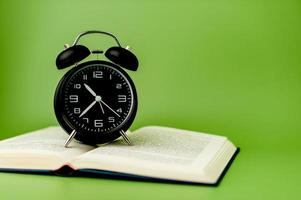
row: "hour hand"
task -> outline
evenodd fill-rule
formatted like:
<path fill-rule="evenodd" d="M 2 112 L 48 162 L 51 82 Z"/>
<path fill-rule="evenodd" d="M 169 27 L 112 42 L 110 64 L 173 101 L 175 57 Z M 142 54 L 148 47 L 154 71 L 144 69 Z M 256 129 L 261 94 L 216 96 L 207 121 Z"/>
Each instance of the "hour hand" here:
<path fill-rule="evenodd" d="M 95 98 L 96 94 L 91 88 L 91 87 L 84 83 L 85 88 L 86 88 Z"/>

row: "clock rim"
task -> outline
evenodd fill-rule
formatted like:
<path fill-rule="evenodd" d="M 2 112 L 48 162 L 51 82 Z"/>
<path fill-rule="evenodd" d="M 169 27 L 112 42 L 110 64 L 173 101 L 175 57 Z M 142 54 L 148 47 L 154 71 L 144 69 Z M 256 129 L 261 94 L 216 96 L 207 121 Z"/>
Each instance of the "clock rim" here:
<path fill-rule="evenodd" d="M 63 89 L 65 85 L 74 73 L 82 68 L 92 64 L 108 65 L 108 66 L 112 67 L 123 75 L 124 75 L 130 85 L 133 94 L 132 101 L 132 108 L 129 112 L 128 116 L 126 118 L 120 125 L 113 129 L 104 133 L 102 133 L 102 137 L 97 137 L 97 133 L 92 135 L 94 137 L 87 137 L 80 131 L 76 134 L 74 138 L 79 141 L 91 145 L 102 144 L 110 142 L 115 140 L 121 136 L 120 131 L 127 131 L 132 124 L 135 118 L 137 111 L 138 102 L 136 89 L 134 84 L 132 80 L 125 70 L 124 70 L 119 66 L 113 63 L 107 61 L 101 60 L 89 60 L 91 61 L 84 62 L 74 67 L 68 71 L 66 73 L 60 80 L 56 88 L 54 96 L 54 109 L 57 120 L 62 128 L 64 129 L 66 133 L 70 135 L 73 130 L 76 130 L 75 126 L 67 119 L 63 111 L 63 98 L 62 92 L 63 94 Z"/>

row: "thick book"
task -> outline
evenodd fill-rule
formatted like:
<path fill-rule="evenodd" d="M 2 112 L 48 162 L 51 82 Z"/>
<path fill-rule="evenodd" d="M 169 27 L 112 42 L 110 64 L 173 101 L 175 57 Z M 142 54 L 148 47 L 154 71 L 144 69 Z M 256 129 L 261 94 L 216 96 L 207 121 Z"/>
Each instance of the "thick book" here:
<path fill-rule="evenodd" d="M 123 178 L 157 181 L 170 181 L 209 184 L 217 184 L 236 155 L 238 148 L 224 136 L 213 135 L 191 131 L 159 126 L 146 126 L 132 132 L 127 132 L 134 145 L 130 146 L 125 143 L 121 138 L 109 144 L 98 146 L 91 146 L 82 144 L 75 141 L 70 144 L 68 148 L 64 148 L 64 143 L 68 135 L 59 127 L 50 127 L 0 141 L 0 171 L 5 172 L 40 173 L 70 175 L 105 176 Z"/>

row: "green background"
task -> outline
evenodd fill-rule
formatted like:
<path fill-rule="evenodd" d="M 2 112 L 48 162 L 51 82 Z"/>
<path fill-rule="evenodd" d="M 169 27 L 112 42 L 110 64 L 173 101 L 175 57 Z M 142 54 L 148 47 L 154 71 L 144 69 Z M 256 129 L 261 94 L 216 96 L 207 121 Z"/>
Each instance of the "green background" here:
<path fill-rule="evenodd" d="M 55 66 L 55 58 L 65 43 L 71 43 L 79 32 L 92 29 L 106 30 L 116 34 L 123 45 L 130 45 L 140 61 L 140 69 L 136 72 L 129 72 L 137 87 L 139 102 L 138 114 L 131 130 L 147 125 L 161 125 L 225 135 L 241 148 L 241 152 L 218 187 L 199 186 L 87 178 L 73 178 L 0 173 L 0 199 L 79 199 L 87 197 L 91 199 L 260 199 L 295 199 L 300 196 L 301 140 L 301 96 L 300 92 L 301 76 L 301 2 L 290 0 L 236 0 L 160 1 L 156 0 L 140 1 L 136 0 L 82 1 L 34 1 L 30 0 L 24 1 L 0 1 L 0 139 L 6 138 L 43 127 L 57 124 L 53 110 L 53 94 L 57 83 L 66 71 L 58 71 Z M 112 39 L 92 36 L 81 41 L 93 49 L 99 48 L 104 50 L 114 44 Z"/>

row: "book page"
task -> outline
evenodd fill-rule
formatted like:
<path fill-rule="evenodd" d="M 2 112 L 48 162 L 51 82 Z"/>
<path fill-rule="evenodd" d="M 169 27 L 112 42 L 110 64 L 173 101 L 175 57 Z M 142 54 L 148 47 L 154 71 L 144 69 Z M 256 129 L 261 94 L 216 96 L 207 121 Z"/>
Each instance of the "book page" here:
<path fill-rule="evenodd" d="M 130 137 L 135 146 L 129 146 L 121 139 L 114 142 L 108 145 L 99 147 L 76 158 L 72 163 L 76 168 L 91 168 L 115 171 L 135 174 L 152 175 L 158 176 L 160 173 L 160 177 L 168 174 L 186 171 L 187 177 L 192 177 L 196 175 L 191 169 L 197 169 L 197 174 L 202 175 L 202 169 L 213 157 L 226 140 L 225 137 L 206 134 L 190 131 L 164 127 L 152 126 L 148 126 L 134 131 L 130 136 Z"/>
<path fill-rule="evenodd" d="M 96 147 L 94 147 L 77 143 L 78 142 L 72 142 L 69 148 L 64 148 L 64 143 L 68 136 L 61 127 L 51 127 L 43 129 L 4 140 L 0 141 L 0 167 L 15 165 L 20 165 L 14 167 L 24 167 L 25 165 L 32 166 L 36 168 L 42 164 L 55 166 L 51 164 L 59 164 L 56 162 L 60 161 L 60 166 L 64 162 L 69 160 Z M 36 163 L 41 162 L 43 163 Z M 57 163 L 50 163 L 55 162 Z"/>

